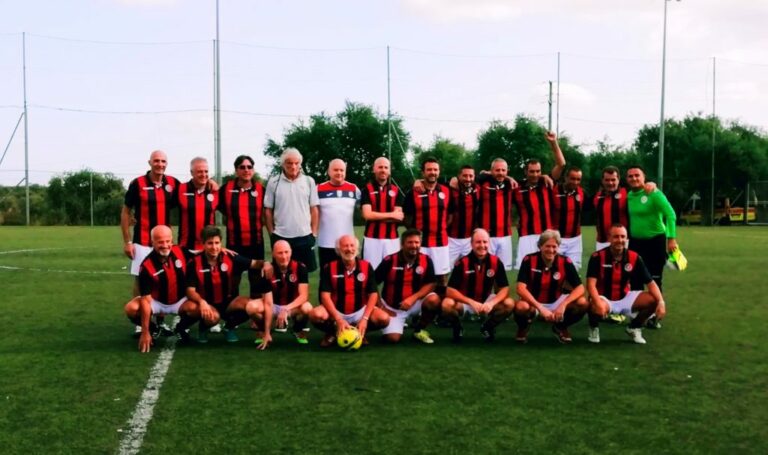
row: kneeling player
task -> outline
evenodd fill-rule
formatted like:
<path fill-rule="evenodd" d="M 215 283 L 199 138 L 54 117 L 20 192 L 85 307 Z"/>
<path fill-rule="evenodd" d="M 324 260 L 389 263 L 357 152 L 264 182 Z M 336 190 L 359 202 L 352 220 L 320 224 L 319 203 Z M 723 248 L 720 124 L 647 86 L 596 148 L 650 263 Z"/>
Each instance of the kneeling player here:
<path fill-rule="evenodd" d="M 275 318 L 275 331 L 285 332 L 288 327 L 289 320 L 293 320 L 293 333 L 297 342 L 303 345 L 308 344 L 307 335 L 307 322 L 312 306 L 308 300 L 309 293 L 308 272 L 305 265 L 292 259 L 292 252 L 289 242 L 281 240 L 274 243 L 272 250 L 273 259 L 272 264 L 273 275 L 267 284 L 272 297 L 253 300 L 248 305 L 247 310 L 250 317 L 263 332 L 257 335 L 256 341 L 258 345 L 263 343 L 263 336 L 264 306 L 271 301 L 272 313 Z"/>
<path fill-rule="evenodd" d="M 373 269 L 367 261 L 357 258 L 359 243 L 353 235 L 343 235 L 336 241 L 336 249 L 339 259 L 331 262 L 322 269 L 320 280 L 320 306 L 315 307 L 310 314 L 310 321 L 324 332 L 325 336 L 320 343 L 321 347 L 329 347 L 335 342 L 336 336 L 344 330 L 355 325 L 364 341 L 368 329 L 376 330 L 386 327 L 390 320 L 389 315 L 376 306 L 378 295 Z"/>
<path fill-rule="evenodd" d="M 545 321 L 553 323 L 552 330 L 559 341 L 564 344 L 573 341 L 567 328 L 580 320 L 587 311 L 588 303 L 584 296 L 584 288 L 574 265 L 570 258 L 557 254 L 562 238 L 557 230 L 545 230 L 539 237 L 538 243 L 539 251 L 525 256 L 518 274 L 517 291 L 520 299 L 515 306 L 515 319 L 518 325 L 516 340 L 522 343 L 527 342 L 527 335 L 533 318 L 538 317 Z"/>
<path fill-rule="evenodd" d="M 187 296 L 191 305 L 179 313 L 181 318 L 177 328 L 177 332 L 182 341 L 190 341 L 186 329 L 199 320 L 198 341 L 205 344 L 208 340 L 208 331 L 222 319 L 225 321 L 225 334 L 227 342 L 238 342 L 236 327 L 249 319 L 245 311 L 249 298 L 238 295 L 238 284 L 243 271 L 262 267 L 263 261 L 250 259 L 245 256 L 237 254 L 233 255 L 222 253 L 222 233 L 218 227 L 210 225 L 202 229 L 201 234 L 203 245 L 203 252 L 190 261 L 187 272 Z"/>
<path fill-rule="evenodd" d="M 416 229 L 407 229 L 400 237 L 401 250 L 385 258 L 376 270 L 376 281 L 383 284 L 382 295 L 380 301 L 384 311 L 390 315 L 390 322 L 382 331 L 387 341 L 395 343 L 401 339 L 407 318 L 420 315 L 413 334 L 414 338 L 426 344 L 433 344 L 433 340 L 425 329 L 434 318 L 439 310 L 440 299 L 435 292 L 436 282 L 433 264 L 429 256 L 420 252 L 422 232 Z"/>
<path fill-rule="evenodd" d="M 641 328 L 648 318 L 655 313 L 658 320 L 662 320 L 666 313 L 664 300 L 660 290 L 653 280 L 642 259 L 636 252 L 627 249 L 627 229 L 619 224 L 614 224 L 609 231 L 610 246 L 593 253 L 589 261 L 587 275 L 587 290 L 590 300 L 589 331 L 588 341 L 595 343 L 600 343 L 599 322 L 609 314 L 622 314 L 633 319 L 625 330 L 634 343 L 645 344 Z M 647 287 L 648 291 L 630 291 L 631 283 L 638 283 L 642 281 Z"/>
<path fill-rule="evenodd" d="M 156 332 L 156 326 L 150 331 L 150 320 L 152 315 L 179 314 L 187 310 L 191 305 L 185 296 L 186 285 L 185 274 L 187 267 L 187 255 L 183 249 L 172 244 L 172 231 L 168 226 L 157 225 L 150 232 L 150 237 L 153 249 L 141 263 L 138 276 L 139 294 L 125 305 L 125 314 L 134 323 L 141 326 L 141 333 L 139 339 L 139 349 L 142 353 L 150 351 L 153 336 Z"/>
<path fill-rule="evenodd" d="M 489 342 L 495 340 L 496 327 L 510 315 L 514 308 L 514 302 L 509 296 L 509 285 L 503 262 L 496 256 L 488 252 L 490 241 L 489 233 L 483 229 L 476 229 L 471 238 L 472 252 L 457 261 L 452 271 L 445 298 L 442 302 L 443 315 L 452 325 L 454 342 L 461 342 L 463 338 L 463 329 L 460 318 L 466 314 L 475 314 L 488 317 L 481 327 L 481 335 Z"/>

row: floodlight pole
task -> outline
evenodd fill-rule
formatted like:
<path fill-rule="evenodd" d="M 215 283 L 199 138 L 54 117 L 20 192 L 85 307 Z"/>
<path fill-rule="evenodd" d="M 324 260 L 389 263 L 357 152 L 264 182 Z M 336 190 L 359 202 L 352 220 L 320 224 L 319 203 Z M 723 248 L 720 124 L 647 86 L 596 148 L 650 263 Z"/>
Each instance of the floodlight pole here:
<path fill-rule="evenodd" d="M 92 228 L 94 225 L 94 212 L 93 189 L 93 170 L 90 170 L 89 175 L 90 200 L 90 224 Z"/>
<path fill-rule="evenodd" d="M 658 185 L 659 189 L 663 189 L 664 171 L 665 125 L 665 80 L 666 58 L 667 17 L 667 2 L 672 0 L 664 0 L 663 29 L 662 77 L 661 84 L 661 103 L 660 116 L 659 139 L 658 175 Z"/>
<path fill-rule="evenodd" d="M 214 162 L 215 160 L 215 175 L 219 182 L 222 183 L 221 148 L 221 133 L 220 104 L 220 58 L 219 35 L 219 0 L 216 0 L 216 37 L 214 43 L 214 131 L 215 153 Z"/>
<path fill-rule="evenodd" d="M 388 132 L 387 136 L 388 158 L 390 162 L 390 166 L 392 166 L 391 154 L 392 140 L 391 138 L 392 134 L 391 109 L 391 89 L 390 66 L 390 47 L 391 46 L 387 45 L 387 114 Z"/>
<path fill-rule="evenodd" d="M 557 57 L 557 77 L 556 100 L 556 134 L 559 139 L 560 133 L 559 125 L 560 97 L 560 82 L 561 54 L 558 50 Z"/>
<path fill-rule="evenodd" d="M 30 226 L 30 197 L 29 178 L 28 127 L 27 90 L 26 77 L 26 54 L 25 31 L 22 34 L 22 47 L 23 69 L 23 104 L 24 130 L 25 176 L 26 210 L 26 225 Z"/>
<path fill-rule="evenodd" d="M 713 75 L 712 86 L 712 139 L 711 162 L 711 218 L 712 225 L 714 225 L 714 221 L 715 217 L 714 213 L 715 207 L 715 151 L 716 129 L 716 59 L 714 56 L 712 60 L 713 65 L 712 69 Z"/>
<path fill-rule="evenodd" d="M 552 106 L 553 102 L 552 93 L 553 86 L 552 81 L 548 81 L 548 122 L 547 129 L 548 131 L 552 131 Z"/>

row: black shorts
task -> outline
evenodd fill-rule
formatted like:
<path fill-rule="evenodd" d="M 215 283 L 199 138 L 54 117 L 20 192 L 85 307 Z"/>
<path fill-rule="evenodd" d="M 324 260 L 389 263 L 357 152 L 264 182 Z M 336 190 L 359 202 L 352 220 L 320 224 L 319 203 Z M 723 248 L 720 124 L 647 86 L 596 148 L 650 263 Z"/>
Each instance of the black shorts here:
<path fill-rule="evenodd" d="M 248 246 L 234 245 L 228 245 L 227 248 L 236 252 L 239 254 L 254 260 L 264 260 L 265 255 L 264 246 L 263 242 Z"/>
<path fill-rule="evenodd" d="M 308 272 L 314 272 L 317 268 L 317 264 L 314 253 L 315 241 L 315 237 L 311 234 L 302 237 L 290 238 L 285 238 L 273 233 L 271 236 L 271 245 L 280 240 L 285 240 L 290 244 L 292 251 L 292 259 L 302 263 L 307 267 Z"/>
<path fill-rule="evenodd" d="M 667 240 L 666 235 L 662 234 L 648 239 L 630 238 L 629 245 L 629 249 L 638 253 L 642 259 L 649 272 L 661 290 L 662 284 L 662 275 L 667 259 Z M 632 290 L 642 290 L 644 287 L 644 283 L 632 283 Z"/>
<path fill-rule="evenodd" d="M 338 259 L 338 256 L 336 252 L 335 248 L 328 248 L 318 247 L 319 264 L 321 271 L 325 266 L 325 265 Z"/>

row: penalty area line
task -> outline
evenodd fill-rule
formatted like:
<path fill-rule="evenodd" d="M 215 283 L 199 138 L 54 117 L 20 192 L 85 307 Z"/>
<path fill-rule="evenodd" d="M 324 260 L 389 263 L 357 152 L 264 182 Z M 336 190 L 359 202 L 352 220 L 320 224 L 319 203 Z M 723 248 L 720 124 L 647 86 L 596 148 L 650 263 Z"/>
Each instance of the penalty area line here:
<path fill-rule="evenodd" d="M 176 343 L 176 336 L 168 338 L 164 347 L 150 372 L 148 381 L 143 391 L 132 416 L 127 422 L 128 427 L 121 440 L 116 455 L 134 455 L 139 454 L 148 425 L 152 418 L 155 405 L 159 398 L 160 391 L 174 355 Z"/>
<path fill-rule="evenodd" d="M 110 275 L 126 275 L 125 271 L 120 272 L 108 271 L 89 271 L 69 270 L 53 269 L 31 268 L 20 267 L 14 266 L 10 266 L 0 265 L 0 270 L 27 271 L 37 272 L 54 273 L 81 274 L 97 274 L 101 275 L 105 274 Z"/>

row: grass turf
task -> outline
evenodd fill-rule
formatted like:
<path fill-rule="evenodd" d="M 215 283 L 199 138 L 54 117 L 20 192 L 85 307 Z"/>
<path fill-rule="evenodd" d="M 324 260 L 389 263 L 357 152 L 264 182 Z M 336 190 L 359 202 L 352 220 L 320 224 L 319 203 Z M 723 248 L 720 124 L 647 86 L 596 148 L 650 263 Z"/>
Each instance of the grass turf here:
<path fill-rule="evenodd" d="M 355 354 L 318 348 L 319 332 L 312 330 L 309 347 L 299 347 L 289 335 L 277 334 L 275 344 L 266 352 L 255 351 L 250 330 L 240 328 L 241 342 L 229 346 L 221 336 L 212 335 L 210 344 L 177 348 L 141 452 L 268 453 L 478 453 L 482 452 L 627 453 L 764 453 L 768 448 L 768 349 L 763 341 L 768 321 L 764 264 L 768 235 L 766 228 L 725 228 L 680 228 L 680 241 L 690 262 L 689 271 L 664 274 L 669 316 L 662 331 L 646 331 L 647 346 L 631 345 L 621 327 L 602 325 L 600 346 L 587 343 L 585 321 L 573 328 L 574 344 L 560 347 L 543 323 L 536 324 L 525 347 L 514 344 L 514 323 L 502 324 L 496 344 L 482 343 L 476 323 L 465 323 L 466 339 L 462 346 L 451 345 L 449 329 L 430 328 L 437 344 L 427 347 L 408 340 L 395 347 L 375 342 Z M 114 453 L 160 349 L 140 356 L 120 308 L 130 295 L 131 278 L 127 274 L 116 228 L 4 227 L 0 229 L 0 251 L 47 248 L 35 251 L 0 254 L 0 321 L 5 329 L 0 341 L 0 445 L 3 453 Z M 592 252 L 593 231 L 585 230 L 585 251 Z M 313 273 L 311 296 L 315 299 L 317 273 Z"/>

